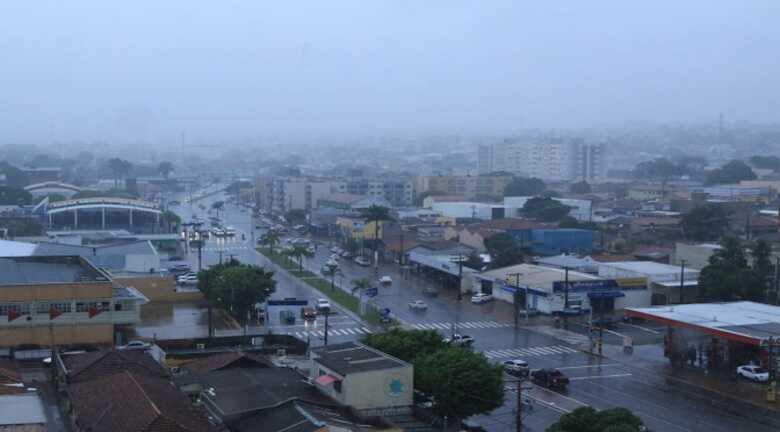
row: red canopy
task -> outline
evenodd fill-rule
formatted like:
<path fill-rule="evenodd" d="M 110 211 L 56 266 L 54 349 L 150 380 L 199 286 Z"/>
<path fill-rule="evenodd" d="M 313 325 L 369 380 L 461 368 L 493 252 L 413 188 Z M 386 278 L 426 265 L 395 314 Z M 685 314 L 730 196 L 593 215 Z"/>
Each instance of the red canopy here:
<path fill-rule="evenodd" d="M 328 374 L 317 377 L 315 380 L 316 383 L 322 385 L 327 385 L 331 384 L 336 381 L 337 381 L 337 378 L 336 378 L 331 375 L 326 375 Z"/>

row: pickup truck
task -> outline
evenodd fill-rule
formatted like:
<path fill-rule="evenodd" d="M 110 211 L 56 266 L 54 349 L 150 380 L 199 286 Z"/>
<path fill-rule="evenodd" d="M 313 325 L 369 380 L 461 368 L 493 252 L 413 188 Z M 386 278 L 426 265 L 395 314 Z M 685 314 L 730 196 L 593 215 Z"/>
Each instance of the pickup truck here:
<path fill-rule="evenodd" d="M 468 335 L 455 334 L 450 338 L 446 338 L 442 341 L 446 344 L 448 344 L 465 347 L 471 347 L 475 341 L 474 338 Z"/>

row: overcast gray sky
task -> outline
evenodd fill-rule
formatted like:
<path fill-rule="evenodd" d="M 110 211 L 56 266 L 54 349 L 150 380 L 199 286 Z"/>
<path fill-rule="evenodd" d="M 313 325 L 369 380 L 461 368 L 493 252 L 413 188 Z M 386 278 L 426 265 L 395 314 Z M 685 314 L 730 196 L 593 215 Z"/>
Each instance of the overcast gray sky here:
<path fill-rule="evenodd" d="M 732 121 L 776 122 L 780 105 L 780 1 L 719 0 L 585 1 L 534 2 L 485 0 L 225 1 L 166 0 L 162 1 L 55 1 L 7 0 L 0 3 L 0 143 L 70 139 L 158 139 L 178 136 L 182 129 L 195 138 L 216 139 L 289 131 L 482 131 L 540 127 L 577 127 L 628 122 L 713 122 L 721 111 Z"/>

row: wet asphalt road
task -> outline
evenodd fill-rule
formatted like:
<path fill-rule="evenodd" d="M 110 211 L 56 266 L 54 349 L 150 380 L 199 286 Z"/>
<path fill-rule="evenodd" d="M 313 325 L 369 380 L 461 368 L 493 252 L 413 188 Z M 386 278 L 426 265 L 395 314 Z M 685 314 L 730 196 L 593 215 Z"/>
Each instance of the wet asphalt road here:
<path fill-rule="evenodd" d="M 524 422 L 527 430 L 542 431 L 562 413 L 587 404 L 600 409 L 623 406 L 638 414 L 652 431 L 705 431 L 710 432 L 745 431 L 768 432 L 774 429 L 749 418 L 731 415 L 676 390 L 665 383 L 663 377 L 667 370 L 666 362 L 660 358 L 647 361 L 627 357 L 616 360 L 590 355 L 563 341 L 549 335 L 513 326 L 513 312 L 508 304 L 497 302 L 481 305 L 472 305 L 467 297 L 458 302 L 454 291 L 441 289 L 435 298 L 423 296 L 423 289 L 437 284 L 415 275 L 401 273 L 397 266 L 385 265 L 380 269 L 379 275 L 390 275 L 394 281 L 390 286 L 382 287 L 374 301 L 379 307 L 388 307 L 406 325 L 413 328 L 430 328 L 448 336 L 452 331 L 452 323 L 459 323 L 458 331 L 476 338 L 475 350 L 484 352 L 489 359 L 498 362 L 519 357 L 527 361 L 532 368 L 553 367 L 561 369 L 572 381 L 565 393 L 556 393 L 527 384 L 523 396 L 530 399 L 532 409 L 525 411 Z M 243 262 L 265 266 L 274 266 L 252 248 L 254 226 L 249 212 L 242 212 L 236 205 L 226 204 L 224 220 L 246 236 L 243 241 L 240 234 L 232 240 L 208 242 L 203 254 L 203 265 L 218 263 L 220 248 L 225 258 L 230 253 Z M 476 420 L 491 431 L 514 430 L 517 385 L 512 378 L 507 376 L 505 404 L 487 416 L 479 416 Z M 294 297 L 313 301 L 321 295 L 284 271 L 277 271 L 277 297 Z M 335 342 L 355 339 L 363 336 L 365 327 L 342 312 L 331 327 L 339 333 L 330 339 Z M 375 278 L 374 270 L 341 259 L 341 285 L 349 288 L 351 279 L 363 277 Z M 273 326 L 276 331 L 287 331 L 300 337 L 311 337 L 315 344 L 321 343 L 322 319 L 313 326 L 306 327 L 300 323 L 293 327 Z M 661 329 L 618 327 L 615 334 L 606 334 L 605 343 L 620 344 L 622 332 L 630 332 L 652 339 L 659 337 Z M 330 254 L 327 247 L 319 247 L 316 257 L 306 261 L 306 267 L 317 273 Z M 419 299 L 425 301 L 429 308 L 424 313 L 408 309 L 408 302 Z M 190 216 L 189 205 L 183 204 L 175 210 L 187 221 Z M 198 261 L 193 253 L 187 259 L 194 264 Z M 206 207 L 218 197 L 204 200 Z M 197 213 L 206 218 L 206 212 L 195 208 Z M 259 238 L 261 233 L 255 232 L 254 239 Z M 571 330 L 578 331 L 575 324 Z"/>

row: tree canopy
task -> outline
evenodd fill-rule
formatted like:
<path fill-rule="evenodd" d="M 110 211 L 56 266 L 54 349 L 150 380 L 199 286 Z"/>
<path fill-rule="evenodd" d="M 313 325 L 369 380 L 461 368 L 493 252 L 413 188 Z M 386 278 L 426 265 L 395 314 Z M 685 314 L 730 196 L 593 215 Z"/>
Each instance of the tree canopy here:
<path fill-rule="evenodd" d="M 571 208 L 550 197 L 543 198 L 541 197 L 535 197 L 526 201 L 525 205 L 523 206 L 522 213 L 525 217 L 531 218 L 543 222 L 556 222 L 565 216 L 570 212 Z"/>
<path fill-rule="evenodd" d="M 484 241 L 485 247 L 491 258 L 489 268 L 500 268 L 523 263 L 524 261 L 524 254 L 522 249 L 518 243 L 508 234 L 504 233 L 500 233 L 492 236 Z"/>
<path fill-rule="evenodd" d="M 302 224 L 306 223 L 306 211 L 302 209 L 292 209 L 287 211 L 285 215 L 286 220 L 292 224 L 296 225 L 298 224 Z"/>
<path fill-rule="evenodd" d="M 709 204 L 696 207 L 682 216 L 681 223 L 686 238 L 699 241 L 707 241 L 718 240 L 721 236 L 725 234 L 729 224 L 729 213 L 723 206 Z"/>
<path fill-rule="evenodd" d="M 745 162 L 737 160 L 732 160 L 720 168 L 708 172 L 706 178 L 706 183 L 711 185 L 714 184 L 730 184 L 737 183 L 743 180 L 753 180 L 757 178 L 755 173 L 752 170 Z"/>
<path fill-rule="evenodd" d="M 108 160 L 106 163 L 107 168 L 112 172 L 114 181 L 114 187 L 118 189 L 118 184 L 119 180 L 123 178 L 132 172 L 133 167 L 132 163 L 126 160 L 116 157 Z"/>
<path fill-rule="evenodd" d="M 366 344 L 414 365 L 414 375 L 415 387 L 434 400 L 434 410 L 438 415 L 453 418 L 465 418 L 475 414 L 486 413 L 502 405 L 503 401 L 503 388 L 501 367 L 490 363 L 481 353 L 446 345 L 438 332 L 431 330 L 408 330 L 394 329 L 388 332 L 368 335 L 363 340 Z"/>
<path fill-rule="evenodd" d="M 404 330 L 395 328 L 387 332 L 371 334 L 365 337 L 364 342 L 368 345 L 407 362 L 413 362 L 417 357 L 429 355 L 445 347 L 441 334 L 434 330 Z"/>
<path fill-rule="evenodd" d="M 764 242 L 757 242 L 752 251 L 753 267 L 748 266 L 748 260 L 744 250 L 738 239 L 731 237 L 726 237 L 721 244 L 721 249 L 715 251 L 710 257 L 707 266 L 702 269 L 699 275 L 698 301 L 732 301 L 737 299 L 759 301 L 765 301 L 767 282 L 770 275 L 769 246 Z"/>
<path fill-rule="evenodd" d="M 20 188 L 8 187 L 0 187 L 0 205 L 27 205 L 32 204 L 33 198 L 29 192 L 24 189 Z"/>
<path fill-rule="evenodd" d="M 546 189 L 546 185 L 541 179 L 537 178 L 514 177 L 510 183 L 504 188 L 504 196 L 534 196 L 539 194 Z"/>
<path fill-rule="evenodd" d="M 643 430 L 643 421 L 626 408 L 613 408 L 600 411 L 596 411 L 593 407 L 585 406 L 576 409 L 569 413 L 563 414 L 558 421 L 547 428 L 545 432 L 639 432 Z"/>
<path fill-rule="evenodd" d="M 414 363 L 415 386 L 434 401 L 433 409 L 438 415 L 453 418 L 466 418 L 476 414 L 487 413 L 503 405 L 504 398 L 501 366 L 490 363 L 482 354 L 457 347 L 446 347 L 424 356 L 419 357 Z"/>
<path fill-rule="evenodd" d="M 273 278 L 273 272 L 267 271 L 264 268 L 240 263 L 236 260 L 232 259 L 225 263 L 215 265 L 198 273 L 198 288 L 210 302 L 228 311 L 241 323 L 245 323 L 249 312 L 256 303 L 262 303 L 274 292 L 276 283 Z"/>
<path fill-rule="evenodd" d="M 780 157 L 776 156 L 769 156 L 755 155 L 750 158 L 750 163 L 757 168 L 764 169 L 770 169 L 774 171 L 780 171 Z"/>
<path fill-rule="evenodd" d="M 592 192 L 592 188 L 588 182 L 584 180 L 570 184 L 570 192 L 577 194 L 588 194 Z"/>
<path fill-rule="evenodd" d="M 657 158 L 657 159 L 642 162 L 636 165 L 633 171 L 634 177 L 638 179 L 653 180 L 667 180 L 671 178 L 678 177 L 685 175 L 690 174 L 690 171 L 685 163 L 677 163 L 665 158 Z"/>
<path fill-rule="evenodd" d="M 159 163 L 157 167 L 157 171 L 167 180 L 170 174 L 170 173 L 174 171 L 174 167 L 172 163 L 168 161 L 163 161 Z"/>

